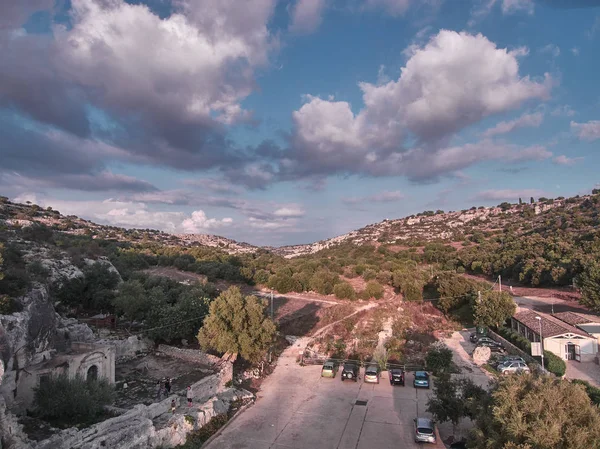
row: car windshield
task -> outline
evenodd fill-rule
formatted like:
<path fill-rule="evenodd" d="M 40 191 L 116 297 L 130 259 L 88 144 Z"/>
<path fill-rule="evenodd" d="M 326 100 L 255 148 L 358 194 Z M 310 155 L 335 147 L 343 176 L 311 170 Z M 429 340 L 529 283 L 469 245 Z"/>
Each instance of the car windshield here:
<path fill-rule="evenodd" d="M 323 366 L 323 370 L 333 370 L 333 365 L 329 364 Z"/>
<path fill-rule="evenodd" d="M 344 370 L 349 371 L 355 370 L 354 369 L 354 365 L 344 365 Z"/>
<path fill-rule="evenodd" d="M 433 430 L 431 428 L 423 427 L 418 427 L 417 429 L 420 434 L 433 434 Z"/>
<path fill-rule="evenodd" d="M 426 380 L 427 378 L 427 374 L 423 372 L 419 372 L 415 373 L 415 378 L 419 380 Z"/>
<path fill-rule="evenodd" d="M 377 375 L 377 370 L 375 369 L 367 369 L 366 372 L 367 375 Z"/>

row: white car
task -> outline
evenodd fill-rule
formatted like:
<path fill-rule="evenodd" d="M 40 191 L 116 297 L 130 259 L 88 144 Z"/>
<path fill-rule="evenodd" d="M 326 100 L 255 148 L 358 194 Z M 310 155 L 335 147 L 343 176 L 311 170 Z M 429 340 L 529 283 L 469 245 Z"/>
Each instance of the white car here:
<path fill-rule="evenodd" d="M 498 367 L 499 373 L 506 375 L 514 373 L 521 373 L 525 372 L 529 373 L 530 369 L 525 362 L 519 361 L 510 361 L 503 364 Z"/>

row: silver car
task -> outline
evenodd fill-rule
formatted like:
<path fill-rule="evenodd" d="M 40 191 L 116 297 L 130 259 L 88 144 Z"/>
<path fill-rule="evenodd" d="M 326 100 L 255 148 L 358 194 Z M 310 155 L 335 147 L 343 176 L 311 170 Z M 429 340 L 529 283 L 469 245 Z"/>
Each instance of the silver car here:
<path fill-rule="evenodd" d="M 530 369 L 526 363 L 518 361 L 514 361 L 510 362 L 506 362 L 505 364 L 499 366 L 498 369 L 499 373 L 506 375 L 514 373 L 521 373 L 525 372 L 529 373 Z"/>
<path fill-rule="evenodd" d="M 415 428 L 415 442 L 430 443 L 436 444 L 435 422 L 428 418 L 414 418 Z"/>
<path fill-rule="evenodd" d="M 509 364 L 507 363 L 514 362 L 521 362 L 526 364 L 526 361 L 521 357 L 519 356 L 509 355 L 503 357 L 498 360 L 497 365 L 498 369 L 501 365 Z"/>

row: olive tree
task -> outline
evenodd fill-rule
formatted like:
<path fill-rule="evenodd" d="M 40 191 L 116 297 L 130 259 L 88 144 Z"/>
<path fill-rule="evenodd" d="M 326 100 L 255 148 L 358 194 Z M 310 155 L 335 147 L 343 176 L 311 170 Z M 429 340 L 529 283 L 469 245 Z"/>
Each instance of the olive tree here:
<path fill-rule="evenodd" d="M 258 362 L 264 355 L 274 340 L 276 333 L 276 327 L 273 321 L 265 315 L 266 302 L 254 296 L 244 296 L 238 287 L 230 287 L 210 304 L 209 314 L 198 334 L 197 338 L 202 348 L 215 350 L 223 353 L 227 352 L 238 353 L 245 359 L 251 362 Z"/>
<path fill-rule="evenodd" d="M 510 295 L 506 292 L 487 291 L 481 293 L 481 298 L 474 301 L 473 310 L 474 308 L 474 322 L 479 326 L 489 327 L 493 326 L 497 327 L 501 326 L 504 322 L 514 314 L 516 310 L 516 304 Z"/>

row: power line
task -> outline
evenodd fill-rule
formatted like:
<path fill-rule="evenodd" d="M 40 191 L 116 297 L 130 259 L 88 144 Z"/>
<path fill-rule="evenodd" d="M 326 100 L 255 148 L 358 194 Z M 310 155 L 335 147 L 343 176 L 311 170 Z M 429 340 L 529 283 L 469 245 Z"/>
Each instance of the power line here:
<path fill-rule="evenodd" d="M 173 323 L 165 325 L 159 326 L 153 328 L 141 330 L 140 333 L 143 333 L 159 329 L 161 329 L 193 321 L 203 318 L 209 315 L 208 313 L 191 319 L 177 321 Z"/>

